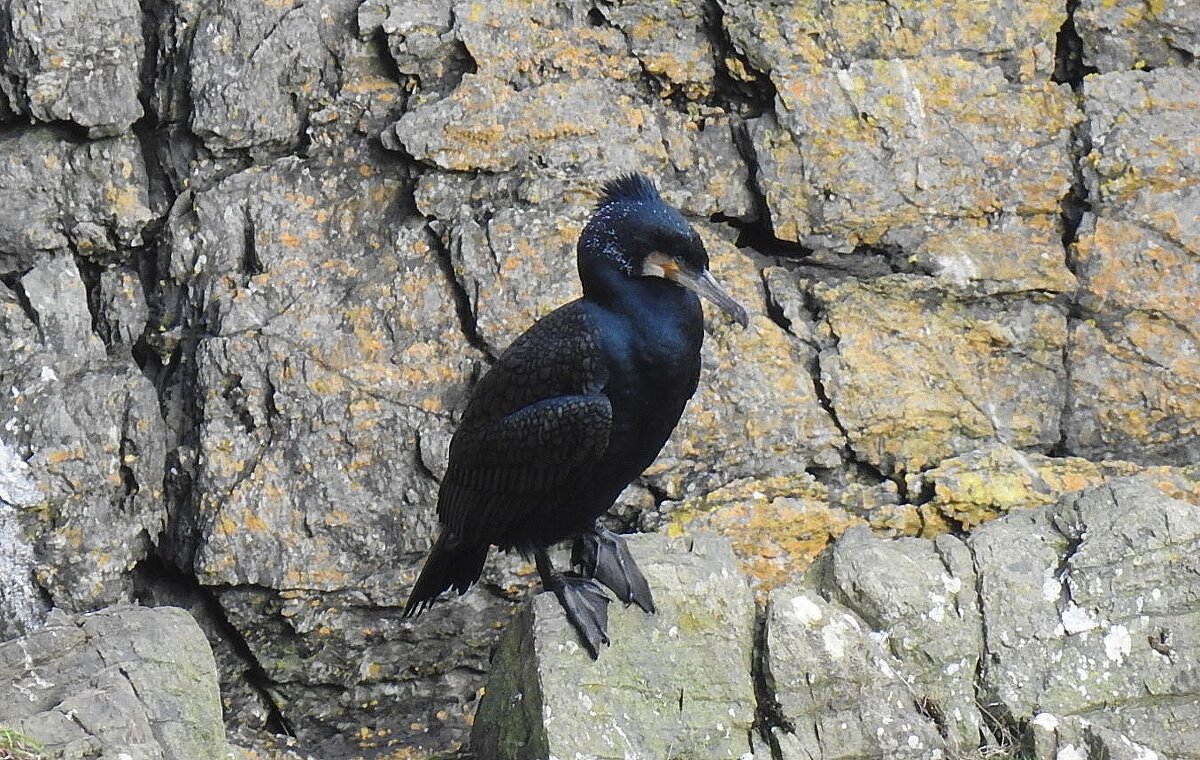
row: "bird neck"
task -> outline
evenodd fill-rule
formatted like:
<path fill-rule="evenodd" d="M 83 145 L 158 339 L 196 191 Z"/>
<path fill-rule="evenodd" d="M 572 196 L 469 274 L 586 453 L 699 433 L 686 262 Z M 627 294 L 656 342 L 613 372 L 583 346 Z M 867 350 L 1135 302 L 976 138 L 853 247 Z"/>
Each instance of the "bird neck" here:
<path fill-rule="evenodd" d="M 584 298 L 613 312 L 618 313 L 640 323 L 665 325 L 671 323 L 687 324 L 702 322 L 702 310 L 697 296 L 690 291 L 670 281 L 657 277 L 631 277 L 613 266 L 600 266 L 587 273 L 591 276 L 582 277 Z"/>

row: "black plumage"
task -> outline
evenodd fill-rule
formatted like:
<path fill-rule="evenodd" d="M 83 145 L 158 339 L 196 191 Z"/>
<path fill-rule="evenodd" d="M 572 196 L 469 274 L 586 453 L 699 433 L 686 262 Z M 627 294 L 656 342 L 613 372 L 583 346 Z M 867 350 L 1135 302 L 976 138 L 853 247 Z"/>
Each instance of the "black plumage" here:
<path fill-rule="evenodd" d="M 545 589 L 555 592 L 593 658 L 606 635 L 608 597 L 598 584 L 606 585 L 621 600 L 654 612 L 650 589 L 621 538 L 597 523 L 625 487 L 653 461 L 675 427 L 699 380 L 703 325 L 698 293 L 713 301 L 744 326 L 748 316 L 708 275 L 708 256 L 698 235 L 677 211 L 665 203 L 647 177 L 633 173 L 609 182 L 577 245 L 577 262 L 584 295 L 545 316 L 514 341 L 475 387 L 450 447 L 448 468 L 439 492 L 438 514 L 442 529 L 407 602 L 405 616 L 417 614 L 449 587 L 463 594 L 479 577 L 490 545 L 534 556 Z M 551 565 L 546 547 L 573 536 L 580 574 L 561 574 Z"/>

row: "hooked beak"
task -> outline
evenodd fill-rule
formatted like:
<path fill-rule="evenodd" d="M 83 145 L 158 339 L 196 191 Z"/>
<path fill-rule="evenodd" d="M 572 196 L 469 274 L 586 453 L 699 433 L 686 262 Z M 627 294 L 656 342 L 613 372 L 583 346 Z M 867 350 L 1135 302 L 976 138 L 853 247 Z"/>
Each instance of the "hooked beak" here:
<path fill-rule="evenodd" d="M 716 305 L 744 328 L 748 327 L 749 319 L 746 310 L 735 300 L 722 289 L 707 269 L 697 271 L 684 266 L 677 265 L 673 267 L 663 267 L 665 277 L 693 291 Z"/>

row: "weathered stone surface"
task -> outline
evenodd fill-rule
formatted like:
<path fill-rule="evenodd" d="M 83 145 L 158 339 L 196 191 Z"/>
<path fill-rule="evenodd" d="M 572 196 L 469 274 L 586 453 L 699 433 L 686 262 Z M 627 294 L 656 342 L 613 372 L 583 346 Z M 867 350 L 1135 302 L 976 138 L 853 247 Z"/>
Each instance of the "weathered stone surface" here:
<path fill-rule="evenodd" d="M 812 247 L 849 251 L 859 245 L 915 248 L 969 219 L 979 228 L 1018 229 L 1008 218 L 1055 215 L 1071 183 L 1070 129 L 1080 118 L 1066 87 L 1044 82 L 1012 85 L 999 72 L 955 57 L 911 60 L 863 60 L 838 69 L 812 65 L 777 76 L 778 102 L 776 112 L 753 121 L 750 132 L 759 166 L 758 183 L 764 193 L 776 236 Z M 1034 221 L 1024 237 L 1046 228 L 1048 221 Z M 1045 253 L 1036 247 L 1024 255 L 1038 262 Z M 1059 282 L 1066 276 L 1052 269 L 1048 272 Z"/>
<path fill-rule="evenodd" d="M 808 472 L 797 475 L 740 479 L 675 503 L 665 502 L 660 509 L 666 514 L 650 513 L 666 522 L 667 534 L 677 536 L 703 531 L 728 536 L 744 572 L 750 577 L 757 591 L 766 591 L 791 582 L 803 573 L 822 550 L 851 526 L 868 524 L 887 535 L 916 535 L 921 529 L 921 518 L 915 506 L 900 504 L 893 482 L 874 485 L 850 484 L 840 488 L 824 485 Z M 658 524 L 643 518 L 643 528 L 659 528 Z"/>
<path fill-rule="evenodd" d="M 176 589 L 215 640 L 229 722 L 264 757 L 429 757 L 465 741 L 498 632 L 537 577 L 515 558 L 493 558 L 480 587 L 412 621 L 398 611 L 434 529 L 433 504 L 449 435 L 472 377 L 530 321 L 577 294 L 573 245 L 602 181 L 622 171 L 645 170 L 704 235 L 716 275 L 753 313 L 748 331 L 710 319 L 701 387 L 664 457 L 620 501 L 614 520 L 643 530 L 724 532 L 759 593 L 794 585 L 814 556 L 853 525 L 905 537 L 974 528 L 995 515 L 1053 505 L 1066 493 L 1137 473 L 1182 499 L 1196 498 L 1197 201 L 1195 12 L 1189 3 L 1018 0 L 597 3 L 586 0 L 316 0 L 255 3 L 190 0 L 6 0 L 0 7 L 0 639 L 36 628 L 48 603 L 76 610 L 132 598 L 163 601 Z M 974 584 L 951 539 L 886 543 L 852 531 L 804 587 L 841 606 L 824 621 L 858 619 L 863 650 L 846 661 L 892 668 L 865 675 L 872 705 L 897 707 L 915 733 L 885 734 L 905 752 L 953 736 L 943 753 L 968 753 L 973 730 L 1014 728 L 1032 716 L 995 707 L 980 728 L 961 662 L 991 662 L 966 644 Z M 1174 751 L 1130 725 L 1156 726 L 1186 751 L 1194 722 L 1187 620 L 1162 622 L 1166 634 L 1108 615 L 1130 632 L 1132 664 L 1144 640 L 1174 675 L 1171 718 L 1156 680 L 1142 701 L 1107 693 L 1119 720 L 1060 712 L 1054 752 Z M 755 716 L 768 733 L 736 746 L 737 755 L 801 758 L 813 735 L 778 730 L 768 698 Z M 1042 576 L 1025 592 L 1019 562 L 1012 582 L 992 573 L 989 587 L 1039 600 Z M 1043 641 L 1084 650 L 1116 629 L 1100 628 Z M 828 730 L 878 747 L 881 716 L 868 725 Z M 1104 649 L 1062 656 L 1070 668 L 1110 662 Z M 1081 677 L 1092 695 L 1127 682 L 1115 662 L 1108 683 Z M 1153 573 L 1186 587 L 1187 568 L 1161 562 Z M 1083 36 L 1083 62 L 1107 73 L 1081 80 L 1074 28 Z M 1063 560 L 1034 541 L 1024 565 Z M 724 671 L 763 677 L 762 661 Z M 953 606 L 943 577 L 964 581 Z M 791 663 L 794 673 L 839 662 Z"/>
<path fill-rule="evenodd" d="M 417 102 L 443 96 L 457 85 L 464 72 L 474 69 L 474 62 L 452 28 L 456 16 L 452 0 L 419 0 L 404 2 L 388 0 L 364 0 L 358 9 L 357 23 L 360 37 L 366 39 L 380 32 L 386 36 L 390 56 L 399 73 L 413 80 L 413 99 Z"/>
<path fill-rule="evenodd" d="M 78 0 L 47 2 L 40 0 L 10 0 L 0 12 L 0 89 L 13 111 L 40 122 L 68 121 L 85 128 L 92 138 L 124 133 L 143 113 L 138 98 L 139 80 L 144 50 L 140 6 L 136 0 Z"/>
<path fill-rule="evenodd" d="M 784 760 L 849 760 L 853 758 L 927 758 L 946 746 L 933 720 L 918 711 L 911 686 L 906 681 L 899 662 L 887 649 L 886 636 L 874 633 L 851 610 L 806 588 L 788 586 L 773 591 L 766 620 L 769 676 L 782 717 L 793 728 L 790 732 L 774 729 Z"/>
<path fill-rule="evenodd" d="M 189 760 L 233 757 L 225 740 L 215 663 L 202 631 L 185 611 L 173 608 L 114 607 L 73 618 L 56 612 L 43 629 L 27 637 L 0 644 L 0 723 L 35 739 L 56 757 L 131 758 L 135 760 Z"/>
<path fill-rule="evenodd" d="M 1076 28 L 1083 42 L 1083 61 L 1102 72 L 1115 71 L 1146 67 L 1155 68 L 1166 66 L 1192 64 L 1200 53 L 1200 7 L 1186 0 L 1167 0 L 1145 3 L 1126 0 L 1081 0 L 1073 15 Z"/>
<path fill-rule="evenodd" d="M 939 532 L 945 520 L 963 529 L 973 530 L 984 522 L 1012 511 L 1051 505 L 1068 493 L 1096 486 L 1111 479 L 1139 475 L 1172 497 L 1200 505 L 1200 467 L 1194 465 L 1186 467 L 1144 466 L 1121 460 L 1093 461 L 1079 457 L 1054 457 L 1018 450 L 999 444 L 993 444 L 943 461 L 929 470 L 908 476 L 910 492 L 929 492 L 933 496 L 919 508 L 926 520 L 925 531 Z"/>
<path fill-rule="evenodd" d="M 328 94 L 322 71 L 332 63 L 325 37 L 334 35 L 357 2 L 327 0 L 315 3 L 263 3 L 219 2 L 204 6 L 196 20 L 188 71 L 193 102 L 191 129 L 209 149 L 217 151 L 240 148 L 279 149 L 298 146 L 315 103 Z"/>
<path fill-rule="evenodd" d="M 1044 0 L 1005 0 L 934 2 L 915 0 L 881 4 L 866 0 L 835 2 L 831 0 L 803 0 L 796 2 L 737 0 L 720 0 L 725 26 L 733 43 L 756 67 L 778 79 L 797 66 L 816 64 L 840 68 L 860 59 L 903 59 L 936 56 L 961 56 L 981 64 L 1002 67 L 1010 79 L 1046 78 L 1054 67 L 1055 36 L 1066 18 L 1064 5 Z"/>
<path fill-rule="evenodd" d="M 1200 112 L 1200 72 L 1165 69 L 1155 72 L 1127 72 L 1088 77 L 1084 86 L 1084 106 L 1092 151 L 1082 160 L 1091 208 L 1081 224 L 1075 255 L 1084 320 L 1072 323 L 1069 356 L 1072 388 L 1064 426 L 1071 452 L 1092 458 L 1117 457 L 1150 464 L 1191 464 L 1200 456 L 1200 279 L 1200 131 L 1195 114 Z"/>
<path fill-rule="evenodd" d="M 987 651 L 980 695 L 984 707 L 1022 719 L 1042 710 L 1059 715 L 1075 715 L 1170 756 L 1193 757 L 1200 742 L 1195 727 L 1200 705 L 1195 664 L 1197 588 L 1183 580 L 1193 575 L 1200 535 L 1200 507 L 1166 497 L 1144 480 L 1124 478 L 1093 488 L 1047 509 L 1013 515 L 987 524 L 968 539 L 978 571 Z"/>
<path fill-rule="evenodd" d="M 28 270 L 42 251 L 53 251 L 69 247 L 81 255 L 104 254 L 142 244 L 142 232 L 153 217 L 148 198 L 148 183 L 144 161 L 138 141 L 130 136 L 78 143 L 61 139 L 47 128 L 13 130 L 0 135 L 0 206 L 6 210 L 0 217 L 0 271 Z"/>
<path fill-rule="evenodd" d="M 1093 725 L 1081 718 L 1074 716 L 1060 717 L 1047 712 L 1037 714 L 1031 722 L 1034 741 L 1032 760 L 1058 760 L 1064 757 L 1080 760 L 1151 760 L 1162 755 L 1142 744 L 1132 741 L 1126 736 L 1103 726 Z"/>
<path fill-rule="evenodd" d="M 392 599 L 356 590 L 325 592 L 299 588 L 278 590 L 255 588 L 217 590 L 221 608 L 267 677 L 272 702 L 296 729 L 302 746 L 316 758 L 373 756 L 408 750 L 431 754 L 458 749 L 466 743 L 496 640 L 512 617 L 511 605 L 488 591 L 489 587 L 517 592 L 513 579 L 497 570 L 498 558 L 493 557 L 483 585 L 462 597 L 452 596 L 416 621 L 402 619 L 403 595 L 414 578 L 411 572 L 395 573 L 398 591 Z M 262 717 L 249 714 L 236 716 L 239 724 L 263 728 Z"/>
<path fill-rule="evenodd" d="M 167 517 L 162 493 L 166 436 L 154 388 L 127 358 L 109 358 L 103 342 L 93 333 L 84 283 L 72 257 L 62 253 L 44 259 L 20 277 L 0 300 L 0 325 L 8 339 L 0 348 L 0 385 L 10 389 L 0 410 L 0 423 L 5 441 L 16 449 L 37 489 L 37 499 L 20 504 L 25 530 L 36 544 L 38 585 L 62 608 L 80 611 L 132 598 L 130 569 L 148 554 Z"/>
<path fill-rule="evenodd" d="M 659 79 L 661 97 L 682 96 L 693 102 L 712 95 L 715 87 L 716 66 L 714 60 L 715 52 L 706 22 L 711 21 L 711 6 L 701 0 L 685 0 L 681 2 L 664 4 L 653 0 L 634 0 L 625 3 L 596 7 L 600 13 L 624 33 L 631 52 L 640 62 L 646 72 Z"/>
<path fill-rule="evenodd" d="M 472 748 L 479 756 L 504 760 L 579 757 L 615 760 L 632 757 L 741 757 L 751 750 L 749 735 L 754 717 L 754 689 L 750 674 L 754 634 L 753 600 L 726 541 L 710 536 L 675 539 L 648 535 L 629 538 L 629 545 L 651 587 L 658 612 L 654 616 L 616 603 L 609 605 L 609 645 L 595 662 L 589 659 L 553 595 L 541 594 L 516 618 L 500 644 L 472 738 Z"/>
<path fill-rule="evenodd" d="M 719 108 L 688 115 L 645 100 L 638 86 L 643 65 L 674 87 L 709 87 L 698 55 L 694 72 L 671 55 L 652 31 L 663 26 L 671 13 L 686 19 L 681 32 L 686 38 L 699 16 L 689 3 L 658 15 L 632 15 L 635 8 L 609 10 L 628 31 L 589 22 L 590 4 L 569 0 L 540 0 L 522 5 L 454 3 L 452 36 L 462 42 L 475 67 L 444 97 L 417 105 L 396 122 L 392 135 L 409 155 L 442 169 L 456 171 L 518 172 L 537 186 L 527 190 L 509 179 L 507 191 L 520 189 L 525 201 L 554 200 L 596 189 L 597 181 L 623 171 L 652 168 L 670 201 L 691 212 L 744 218 L 755 214 L 746 171 L 734 145 L 729 118 Z M 388 34 L 408 40 L 416 33 L 409 27 Z M 434 184 L 426 194 L 445 196 Z M 449 183 L 433 175 L 428 183 Z M 653 62 L 638 61 L 638 50 Z M 564 211 L 551 205 L 546 211 Z"/>
<path fill-rule="evenodd" d="M 1066 318 L 1058 308 L 1042 299 L 1005 295 L 983 298 L 960 295 L 928 278 L 892 275 L 866 282 L 814 283 L 803 286 L 817 303 L 821 382 L 856 455 L 887 472 L 911 472 L 994 440 L 1014 446 L 1047 449 L 1059 440 L 1058 418 L 1067 386 L 1062 356 L 1066 340 Z"/>
<path fill-rule="evenodd" d="M 21 636 L 37 628 L 41 623 L 48 608 L 35 581 L 36 556 L 28 534 L 31 517 L 21 512 L 35 507 L 41 500 L 41 494 L 28 466 L 20 456 L 15 447 L 0 438 L 0 545 L 5 549 L 0 555 L 0 641 Z"/>
<path fill-rule="evenodd" d="M 149 10 L 160 47 L 156 50 L 158 83 L 149 100 L 152 107 L 176 133 L 164 161 L 182 176 L 218 177 L 228 172 L 230 154 L 244 151 L 263 158 L 327 143 L 326 134 L 356 130 L 373 135 L 393 120 L 402 101 L 402 85 L 391 76 L 394 70 L 371 38 L 360 38 L 357 21 L 359 0 L 319 0 L 315 2 L 211 3 L 183 0 Z"/>
<path fill-rule="evenodd" d="M 195 287 L 210 316 L 210 335 L 197 345 L 196 362 L 205 418 L 199 430 L 196 571 L 204 582 L 336 590 L 378 575 L 372 587 L 399 593 L 391 564 L 394 551 L 417 551 L 428 539 L 434 483 L 420 468 L 440 469 L 437 452 L 448 438 L 449 415 L 462 393 L 458 378 L 469 372 L 473 358 L 457 323 L 453 298 L 441 277 L 436 256 L 426 234 L 392 211 L 404 189 L 402 178 L 361 154 L 345 159 L 284 160 L 236 175 L 175 210 L 170 265 L 173 275 Z"/>
<path fill-rule="evenodd" d="M 982 642 L 982 626 L 972 556 L 962 540 L 946 535 L 931 541 L 910 538 L 887 541 L 860 527 L 847 531 L 822 558 L 823 565 L 816 569 L 824 592 L 854 611 L 871 630 L 886 632 L 886 648 L 904 665 L 907 683 L 921 712 L 933 719 L 947 746 L 960 748 L 980 746 L 982 717 L 973 704 Z"/>

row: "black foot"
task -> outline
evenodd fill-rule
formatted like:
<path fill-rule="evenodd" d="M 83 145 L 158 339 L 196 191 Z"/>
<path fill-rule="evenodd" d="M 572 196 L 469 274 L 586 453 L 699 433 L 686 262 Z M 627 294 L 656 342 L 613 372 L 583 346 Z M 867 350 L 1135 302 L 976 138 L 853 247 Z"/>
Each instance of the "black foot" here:
<path fill-rule="evenodd" d="M 575 542 L 571 560 L 581 566 L 583 577 L 595 579 L 612 590 L 619 599 L 626 604 L 635 603 L 646 612 L 652 613 L 656 611 L 648 584 L 628 549 L 624 538 L 597 524 L 592 528 L 580 534 Z"/>
<path fill-rule="evenodd" d="M 535 555 L 536 562 L 545 590 L 554 592 L 563 608 L 568 620 L 576 630 L 593 661 L 598 658 L 600 644 L 608 645 L 607 628 L 607 606 L 611 600 L 598 583 L 594 580 L 573 575 L 565 575 L 554 570 L 545 551 L 540 549 Z"/>

